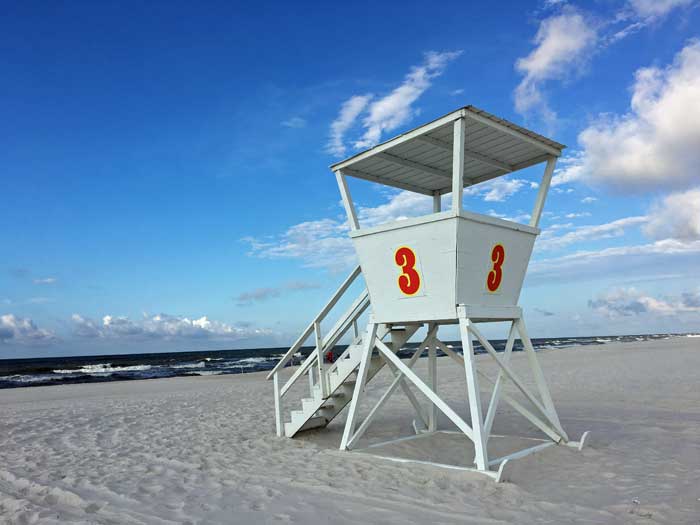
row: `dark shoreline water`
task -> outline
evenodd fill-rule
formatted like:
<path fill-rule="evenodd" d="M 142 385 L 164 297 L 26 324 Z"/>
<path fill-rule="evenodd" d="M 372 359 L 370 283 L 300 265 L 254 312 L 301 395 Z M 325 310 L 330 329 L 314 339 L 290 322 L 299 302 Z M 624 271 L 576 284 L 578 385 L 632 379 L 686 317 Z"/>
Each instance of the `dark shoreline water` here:
<path fill-rule="evenodd" d="M 20 387 L 99 382 L 191 376 L 234 374 L 271 370 L 288 348 L 266 348 L 210 351 L 84 356 L 14 359 L 0 360 L 0 389 Z M 691 334 L 655 334 L 647 335 L 606 336 L 533 339 L 533 346 L 538 349 L 608 344 L 615 342 L 629 342 L 664 339 L 680 336 L 691 336 Z M 419 343 L 409 343 L 398 353 L 402 357 L 410 356 Z M 502 351 L 506 340 L 493 340 L 496 351 Z M 445 342 L 461 353 L 461 342 Z M 308 355 L 314 348 L 306 347 L 300 350 L 301 357 Z M 479 344 L 475 342 L 475 353 L 485 352 Z M 522 347 L 517 340 L 513 351 L 521 351 Z M 338 355 L 345 347 L 341 345 L 335 349 Z M 295 358 L 295 364 L 299 363 L 300 357 Z"/>

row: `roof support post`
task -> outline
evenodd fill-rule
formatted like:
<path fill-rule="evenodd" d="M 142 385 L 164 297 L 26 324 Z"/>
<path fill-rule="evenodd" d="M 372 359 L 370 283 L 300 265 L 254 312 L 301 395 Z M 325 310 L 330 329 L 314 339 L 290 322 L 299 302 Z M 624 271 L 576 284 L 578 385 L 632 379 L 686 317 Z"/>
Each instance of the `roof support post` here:
<path fill-rule="evenodd" d="M 359 230 L 359 225 L 354 206 L 349 190 L 345 176 L 340 170 L 339 170 L 335 172 L 337 181 L 343 204 L 347 214 L 351 230 Z"/>
<path fill-rule="evenodd" d="M 462 205 L 464 181 L 464 161 L 465 139 L 465 118 L 462 117 L 454 121 L 453 127 L 454 131 L 453 136 L 453 157 L 452 180 L 452 210 L 455 214 L 459 214 L 462 209 Z"/>
<path fill-rule="evenodd" d="M 529 225 L 533 227 L 538 227 L 541 216 L 550 185 L 554 169 L 555 169 L 557 158 L 553 156 L 548 158 L 543 176 L 540 185 L 539 190 L 533 210 Z"/>
<path fill-rule="evenodd" d="M 433 191 L 433 213 L 437 213 L 441 211 L 441 196 L 439 191 L 435 191 L 434 193 Z"/>

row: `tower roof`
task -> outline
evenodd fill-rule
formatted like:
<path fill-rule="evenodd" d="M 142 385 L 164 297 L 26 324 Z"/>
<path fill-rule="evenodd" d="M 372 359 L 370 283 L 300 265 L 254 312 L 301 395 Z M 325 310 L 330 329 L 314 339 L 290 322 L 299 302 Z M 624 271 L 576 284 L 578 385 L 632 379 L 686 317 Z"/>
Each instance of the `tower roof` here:
<path fill-rule="evenodd" d="M 429 195 L 448 193 L 452 190 L 453 134 L 453 121 L 465 117 L 466 132 L 464 164 L 464 186 L 469 186 L 517 171 L 542 162 L 553 156 L 558 157 L 566 146 L 470 105 L 461 108 L 431 122 L 404 133 L 331 166 L 332 171 L 341 171 L 346 175 Z"/>

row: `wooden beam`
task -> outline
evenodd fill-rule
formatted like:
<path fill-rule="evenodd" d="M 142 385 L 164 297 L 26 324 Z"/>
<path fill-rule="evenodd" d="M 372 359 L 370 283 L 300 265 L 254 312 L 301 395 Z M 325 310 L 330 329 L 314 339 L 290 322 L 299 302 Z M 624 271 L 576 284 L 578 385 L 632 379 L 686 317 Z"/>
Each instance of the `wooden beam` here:
<path fill-rule="evenodd" d="M 490 165 L 506 172 L 510 172 L 514 171 L 512 166 L 504 162 L 497 160 L 465 147 L 464 156 L 471 159 Z M 449 152 L 452 152 L 452 145 L 444 141 L 427 136 L 422 136 L 415 139 L 421 142 L 435 146 Z"/>
<path fill-rule="evenodd" d="M 464 177 L 464 160 L 465 138 L 465 122 L 464 118 L 460 118 L 454 121 L 453 128 L 453 155 L 452 178 L 452 210 L 455 214 L 459 214 L 462 208 Z"/>
<path fill-rule="evenodd" d="M 538 193 L 530 221 L 530 226 L 537 227 L 539 223 L 546 199 L 551 182 L 552 177 L 556 164 L 556 157 L 550 157 L 547 162 L 543 176 L 540 184 Z"/>
<path fill-rule="evenodd" d="M 365 172 L 353 169 L 346 168 L 342 170 L 344 174 L 365 180 L 391 186 L 426 195 L 433 195 L 433 190 L 410 184 L 379 177 Z"/>
<path fill-rule="evenodd" d="M 359 223 L 355 211 L 354 206 L 345 177 L 341 170 L 335 172 L 338 185 L 342 201 L 346 210 L 351 230 L 359 230 Z"/>
<path fill-rule="evenodd" d="M 375 157 L 403 167 L 417 170 L 427 174 L 447 179 L 451 179 L 450 173 L 442 170 L 391 154 L 387 153 L 378 153 Z"/>

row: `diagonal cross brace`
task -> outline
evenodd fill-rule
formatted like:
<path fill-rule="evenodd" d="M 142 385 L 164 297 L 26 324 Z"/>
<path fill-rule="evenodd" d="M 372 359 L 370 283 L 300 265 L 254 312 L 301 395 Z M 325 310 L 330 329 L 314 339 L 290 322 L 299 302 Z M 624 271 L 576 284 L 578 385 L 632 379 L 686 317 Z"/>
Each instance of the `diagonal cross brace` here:
<path fill-rule="evenodd" d="M 394 364 L 397 369 L 405 375 L 407 379 L 417 387 L 431 402 L 437 406 L 439 410 L 455 424 L 470 440 L 474 441 L 474 435 L 471 427 L 429 387 L 408 367 L 381 341 L 375 341 L 376 345 L 379 351 L 390 361 Z"/>
<path fill-rule="evenodd" d="M 469 331 L 476 337 L 488 353 L 491 355 L 505 375 L 523 394 L 537 409 L 556 430 L 559 435 L 567 441 L 566 434 L 556 420 L 552 418 L 549 412 L 534 396 L 513 371 L 508 363 L 504 363 L 502 359 L 497 354 L 494 348 L 473 324 L 469 324 Z"/>
<path fill-rule="evenodd" d="M 493 423 L 499 402 L 499 398 L 502 386 L 506 383 L 507 379 L 505 378 L 502 370 L 499 370 L 491 397 L 484 424 L 486 439 L 490 436 Z M 503 359 L 504 363 L 509 363 L 515 339 L 516 326 L 515 322 L 512 322 L 509 332 L 505 348 Z"/>
<path fill-rule="evenodd" d="M 367 430 L 382 406 L 387 402 L 391 395 L 395 392 L 399 385 L 404 382 L 403 372 L 397 371 L 397 374 L 390 386 L 385 392 L 360 425 L 356 432 L 348 441 L 347 448 L 351 449 Z M 407 366 L 412 367 L 420 356 L 422 352 L 423 348 L 419 347 L 409 361 Z"/>
<path fill-rule="evenodd" d="M 524 417 L 548 436 L 557 443 L 561 441 L 562 437 L 558 434 L 556 430 L 540 419 L 534 414 L 519 403 L 513 398 L 505 392 L 501 392 L 501 396 L 517 411 Z M 437 339 L 436 342 L 442 351 L 456 362 L 462 366 L 464 365 L 463 357 L 456 353 Z M 491 383 L 494 383 L 490 378 L 481 372 L 478 374 Z"/>

